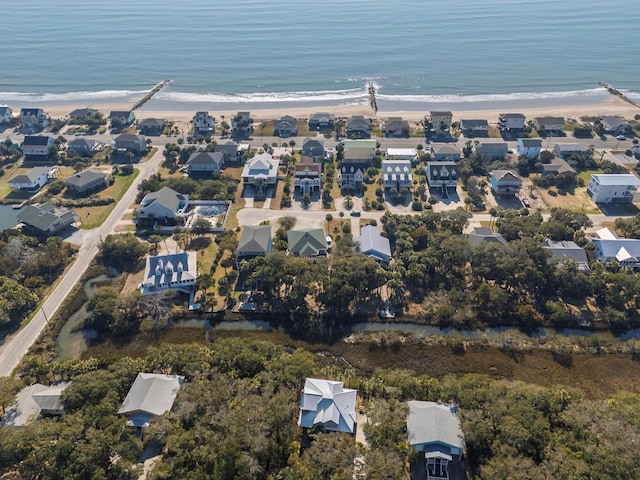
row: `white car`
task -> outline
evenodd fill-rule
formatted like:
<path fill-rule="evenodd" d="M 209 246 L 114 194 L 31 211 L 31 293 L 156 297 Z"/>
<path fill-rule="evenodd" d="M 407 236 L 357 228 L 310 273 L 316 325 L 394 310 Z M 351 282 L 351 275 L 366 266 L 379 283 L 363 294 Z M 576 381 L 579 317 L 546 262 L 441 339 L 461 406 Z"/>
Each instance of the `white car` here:
<path fill-rule="evenodd" d="M 623 140 L 627 140 L 626 139 L 625 135 L 624 135 L 620 134 L 622 135 L 618 135 L 617 134 L 616 139 L 621 141 Z"/>

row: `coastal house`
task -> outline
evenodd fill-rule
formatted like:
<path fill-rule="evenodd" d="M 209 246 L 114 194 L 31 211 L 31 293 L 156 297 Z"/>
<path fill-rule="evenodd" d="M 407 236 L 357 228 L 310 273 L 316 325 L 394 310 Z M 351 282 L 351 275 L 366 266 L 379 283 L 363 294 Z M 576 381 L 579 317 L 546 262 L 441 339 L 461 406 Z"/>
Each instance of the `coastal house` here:
<path fill-rule="evenodd" d="M 387 148 L 385 154 L 386 160 L 407 160 L 412 163 L 417 157 L 417 150 L 414 148 Z"/>
<path fill-rule="evenodd" d="M 184 376 L 147 373 L 140 372 L 137 376 L 126 396 L 118 414 L 127 415 L 127 426 L 135 428 L 140 432 L 149 426 L 153 417 L 158 416 L 170 411 L 180 388 L 184 380 Z"/>
<path fill-rule="evenodd" d="M 508 144 L 505 142 L 483 142 L 473 146 L 473 152 L 479 155 L 483 161 L 493 161 L 504 160 L 508 154 Z"/>
<path fill-rule="evenodd" d="M 314 161 L 322 162 L 325 157 L 326 153 L 324 146 L 324 142 L 322 140 L 315 138 L 308 137 L 303 140 L 302 147 L 302 155 L 305 156 L 312 157 Z"/>
<path fill-rule="evenodd" d="M 410 131 L 408 122 L 400 117 L 390 117 L 384 122 L 383 126 L 383 130 L 385 137 L 398 138 L 408 138 Z"/>
<path fill-rule="evenodd" d="M 236 263 L 239 267 L 240 262 L 244 260 L 248 261 L 256 257 L 268 255 L 272 250 L 272 243 L 271 226 L 248 226 L 244 227 L 236 251 Z"/>
<path fill-rule="evenodd" d="M 14 191 L 18 191 L 32 193 L 39 191 L 42 187 L 48 183 L 53 169 L 48 166 L 43 166 L 41 167 L 35 167 L 25 174 L 20 174 L 13 177 L 9 182 L 9 187 Z"/>
<path fill-rule="evenodd" d="M 64 179 L 64 183 L 67 189 L 77 194 L 85 194 L 99 190 L 107 186 L 107 183 L 110 176 L 109 172 L 99 170 L 92 168 L 88 168 L 80 172 L 76 173 L 70 177 Z"/>
<path fill-rule="evenodd" d="M 286 115 L 277 120 L 274 123 L 274 135 L 281 137 L 287 137 L 296 136 L 298 131 L 298 124 L 297 120 L 293 116 Z"/>
<path fill-rule="evenodd" d="M 517 138 L 517 144 L 516 149 L 519 155 L 521 155 L 531 159 L 538 157 L 540 153 L 542 146 L 542 140 L 539 138 Z"/>
<path fill-rule="evenodd" d="M 622 266 L 636 269 L 640 268 L 640 240 L 621 238 L 608 228 L 602 228 L 596 232 L 596 236 L 589 239 L 594 246 L 594 253 L 597 259 L 604 263 L 613 262 L 620 264 Z"/>
<path fill-rule="evenodd" d="M 361 140 L 347 140 L 343 141 L 344 152 L 343 153 L 343 160 L 371 161 L 375 157 L 377 148 L 377 141 L 375 140 L 359 139 Z"/>
<path fill-rule="evenodd" d="M 42 109 L 38 108 L 22 108 L 20 114 L 20 121 L 25 128 L 36 129 L 44 128 L 50 124 L 50 118 L 48 114 Z"/>
<path fill-rule="evenodd" d="M 53 138 L 49 136 L 37 135 L 26 135 L 21 145 L 21 149 L 25 157 L 25 161 L 46 161 L 50 158 L 55 142 Z"/>
<path fill-rule="evenodd" d="M 365 173 L 370 164 L 369 160 L 343 160 L 340 167 L 339 177 L 341 189 L 351 189 L 357 192 L 362 191 L 363 185 L 363 181 Z"/>
<path fill-rule="evenodd" d="M 368 225 L 361 228 L 361 235 L 353 238 L 353 240 L 358 246 L 359 251 L 372 258 L 377 262 L 385 266 L 388 265 L 391 259 L 391 251 L 389 239 L 380 234 L 376 226 Z"/>
<path fill-rule="evenodd" d="M 79 108 L 72 111 L 69 114 L 70 123 L 81 123 L 91 118 L 95 118 L 101 115 L 100 114 L 99 110 L 92 108 Z"/>
<path fill-rule="evenodd" d="M 138 129 L 141 134 L 148 135 L 157 136 L 161 135 L 167 123 L 166 119 L 150 118 L 145 119 L 138 121 Z"/>
<path fill-rule="evenodd" d="M 315 257 L 327 255 L 327 245 L 326 238 L 323 228 L 309 229 L 291 230 L 287 232 L 288 240 L 288 254 L 300 257 Z"/>
<path fill-rule="evenodd" d="M 503 113 L 499 115 L 499 119 L 498 126 L 500 130 L 507 131 L 520 131 L 525 127 L 526 123 L 526 118 L 524 114 L 518 113 Z"/>
<path fill-rule="evenodd" d="M 435 144 L 430 147 L 430 153 L 433 160 L 438 161 L 459 161 L 461 157 L 461 152 L 455 144 Z"/>
<path fill-rule="evenodd" d="M 465 137 L 482 136 L 486 136 L 488 133 L 488 124 L 487 120 L 481 119 L 461 119 L 460 122 L 460 129 Z"/>
<path fill-rule="evenodd" d="M 640 180 L 634 174 L 592 174 L 587 189 L 587 193 L 595 203 L 632 203 L 637 189 L 640 184 Z"/>
<path fill-rule="evenodd" d="M 138 154 L 146 150 L 146 139 L 143 135 L 127 134 L 121 134 L 115 138 L 113 142 L 113 146 L 114 150 L 122 152 L 130 152 Z"/>
<path fill-rule="evenodd" d="M 322 112 L 320 113 L 311 114 L 309 118 L 309 130 L 321 132 L 330 131 L 334 130 L 335 122 L 335 115 L 327 113 Z"/>
<path fill-rule="evenodd" d="M 316 190 L 319 194 L 322 186 L 321 164 L 314 163 L 312 157 L 303 157 L 302 162 L 295 165 L 294 168 L 294 191 L 299 191 L 301 195 L 312 195 Z"/>
<path fill-rule="evenodd" d="M 142 294 L 147 295 L 157 293 L 169 289 L 180 292 L 190 294 L 195 290 L 195 286 L 197 275 L 197 253 L 192 251 L 183 251 L 178 253 L 149 256 L 147 257 L 143 280 L 139 287 Z"/>
<path fill-rule="evenodd" d="M 466 478 L 466 474 L 461 476 L 465 468 L 460 464 L 466 447 L 466 443 L 458 415 L 458 406 L 454 404 L 441 403 L 422 401 L 408 401 L 409 413 L 407 417 L 407 434 L 410 447 L 424 455 L 427 476 L 427 480 L 448 480 L 451 476 L 455 478 Z"/>
<path fill-rule="evenodd" d="M 522 186 L 522 182 L 519 176 L 511 170 L 495 170 L 490 173 L 490 179 L 492 190 L 494 194 L 503 195 L 513 195 L 518 194 Z"/>
<path fill-rule="evenodd" d="M 631 128 L 629 123 L 625 120 L 618 117 L 612 116 L 603 116 L 601 120 L 605 132 L 607 133 L 616 135 L 628 133 Z"/>
<path fill-rule="evenodd" d="M 441 190 L 443 196 L 448 196 L 448 189 L 451 188 L 456 189 L 459 176 L 459 166 L 457 163 L 449 161 L 443 161 L 441 162 L 427 162 L 426 167 L 426 172 L 427 182 L 431 190 L 438 188 Z"/>
<path fill-rule="evenodd" d="M 537 131 L 548 132 L 561 132 L 563 129 L 566 120 L 562 117 L 534 117 L 533 123 Z"/>
<path fill-rule="evenodd" d="M 360 115 L 356 115 L 351 117 L 347 120 L 346 127 L 346 134 L 347 138 L 354 139 L 366 139 L 370 138 L 371 134 L 371 123 L 369 119 Z"/>
<path fill-rule="evenodd" d="M 322 379 L 306 378 L 302 394 L 298 425 L 304 428 L 314 427 L 326 431 L 344 432 L 354 435 L 356 428 L 356 410 L 357 390 L 344 388 L 344 382 L 331 381 Z"/>
<path fill-rule="evenodd" d="M 217 153 L 219 152 L 224 154 L 226 163 L 237 163 L 241 161 L 243 154 L 245 150 L 241 149 L 241 145 L 232 141 L 228 141 L 224 143 L 217 143 L 213 151 Z"/>
<path fill-rule="evenodd" d="M 192 119 L 193 131 L 194 135 L 205 135 L 203 136 L 211 135 L 215 130 L 215 121 L 214 117 L 210 115 L 208 111 L 199 111 L 194 114 Z"/>
<path fill-rule="evenodd" d="M 407 160 L 385 160 L 382 164 L 382 172 L 384 189 L 395 189 L 398 193 L 402 188 L 411 189 L 412 187 L 411 162 Z"/>
<path fill-rule="evenodd" d="M 195 152 L 191 154 L 186 164 L 187 173 L 191 177 L 202 177 L 211 178 L 214 172 L 215 173 L 221 172 L 225 167 L 225 158 L 223 152 L 210 152 L 205 151 L 201 152 Z"/>
<path fill-rule="evenodd" d="M 189 205 L 189 199 L 188 195 L 179 193 L 172 189 L 166 186 L 155 192 L 148 193 L 143 199 L 137 209 L 138 219 L 174 220 L 185 212 Z"/>
<path fill-rule="evenodd" d="M 241 176 L 244 186 L 251 185 L 258 187 L 258 194 L 261 195 L 264 187 L 276 185 L 278 178 L 278 171 L 279 161 L 273 158 L 270 153 L 259 154 L 247 161 L 243 168 Z"/>
<path fill-rule="evenodd" d="M 18 222 L 22 223 L 25 229 L 40 235 L 54 235 L 74 224 L 77 220 L 77 216 L 73 211 L 63 207 L 58 207 L 48 202 L 38 205 L 25 205 L 20 211 L 17 216 Z"/>
<path fill-rule="evenodd" d="M 67 151 L 80 155 L 86 156 L 90 156 L 100 150 L 104 146 L 95 139 L 88 138 L 84 137 L 76 138 L 70 140 L 67 144 Z"/>
<path fill-rule="evenodd" d="M 237 139 L 246 139 L 250 137 L 253 131 L 253 120 L 251 117 L 250 112 L 239 112 L 231 118 L 231 137 Z"/>
<path fill-rule="evenodd" d="M 553 151 L 556 156 L 561 158 L 567 160 L 574 156 L 578 156 L 582 157 L 588 155 L 590 151 L 588 146 L 574 143 L 558 143 L 554 145 Z"/>
<path fill-rule="evenodd" d="M 39 414 L 44 417 L 59 416 L 64 414 L 65 408 L 64 410 L 63 392 L 72 382 L 60 382 L 50 386 L 46 386 L 38 383 L 32 386 L 31 392 L 31 397 L 39 409 Z"/>
<path fill-rule="evenodd" d="M 12 122 L 13 120 L 13 111 L 11 107 L 4 105 L 0 107 L 0 124 L 8 124 Z"/>
<path fill-rule="evenodd" d="M 135 115 L 133 111 L 111 111 L 109 115 L 109 120 L 111 128 L 120 128 L 132 125 L 135 120 Z"/>
<path fill-rule="evenodd" d="M 429 114 L 429 120 L 432 126 L 433 131 L 438 134 L 448 133 L 451 127 L 453 120 L 453 115 L 451 111 L 430 111 Z"/>
<path fill-rule="evenodd" d="M 583 271 L 589 271 L 589 264 L 585 249 L 579 246 L 574 241 L 560 241 L 546 240 L 543 248 L 551 253 L 551 260 L 556 262 L 570 260 L 576 263 L 578 270 Z"/>
<path fill-rule="evenodd" d="M 547 164 L 543 164 L 543 169 L 541 173 L 543 176 L 550 175 L 556 175 L 563 174 L 576 176 L 576 170 L 565 160 L 559 157 L 555 157 Z"/>
<path fill-rule="evenodd" d="M 493 232 L 492 228 L 486 227 L 474 227 L 474 231 L 465 235 L 471 245 L 474 246 L 484 242 L 490 243 L 494 243 L 500 245 L 504 247 L 508 247 L 508 244 L 505 238 L 499 233 Z"/>

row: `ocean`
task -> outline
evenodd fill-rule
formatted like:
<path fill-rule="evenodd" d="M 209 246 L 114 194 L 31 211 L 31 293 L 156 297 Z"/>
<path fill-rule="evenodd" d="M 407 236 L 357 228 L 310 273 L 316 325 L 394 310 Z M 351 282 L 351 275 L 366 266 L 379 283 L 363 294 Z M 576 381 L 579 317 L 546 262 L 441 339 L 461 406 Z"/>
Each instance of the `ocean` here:
<path fill-rule="evenodd" d="M 572 98 L 587 103 L 607 97 L 596 82 L 605 81 L 637 98 L 640 90 L 640 65 L 635 54 L 640 3 L 636 0 L 537 0 L 459 0 L 455 2 L 436 0 L 364 0 L 311 2 L 300 0 L 259 1 L 131 0 L 31 0 L 3 5 L 4 46 L 1 51 L 0 102 L 15 105 L 49 102 L 87 104 L 138 97 L 164 78 L 173 82 L 153 100 L 160 102 L 265 105 L 336 105 L 367 102 L 366 83 L 371 80 L 377 85 L 379 105 L 397 104 L 475 102 L 484 108 L 486 102 L 517 100 L 523 102 Z"/>

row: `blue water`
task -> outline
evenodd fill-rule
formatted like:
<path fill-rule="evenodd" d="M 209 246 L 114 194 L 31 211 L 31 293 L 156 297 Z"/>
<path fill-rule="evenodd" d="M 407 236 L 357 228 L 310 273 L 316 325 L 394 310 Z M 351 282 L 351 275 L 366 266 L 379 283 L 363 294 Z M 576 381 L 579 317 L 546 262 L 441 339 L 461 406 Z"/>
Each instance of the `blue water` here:
<path fill-rule="evenodd" d="M 15 227 L 17 224 L 17 215 L 21 211 L 17 209 L 13 209 L 11 205 L 0 205 L 0 231 L 11 228 Z"/>
<path fill-rule="evenodd" d="M 163 0 L 30 0 L 2 5 L 4 45 L 0 52 L 3 73 L 0 79 L 0 101 L 15 101 L 113 98 L 139 94 L 164 78 L 174 81 L 158 98 L 165 101 L 260 102 L 278 101 L 344 103 L 366 100 L 365 83 L 371 78 L 378 84 L 381 101 L 421 101 L 472 95 L 478 101 L 511 98 L 555 95 L 596 96 L 603 93 L 595 88 L 598 81 L 606 81 L 619 88 L 640 91 L 640 63 L 637 59 L 639 0 L 539 0 L 533 3 L 528 0 L 398 0 L 394 3 L 375 0 L 276 1 L 242 0 L 227 1 Z"/>

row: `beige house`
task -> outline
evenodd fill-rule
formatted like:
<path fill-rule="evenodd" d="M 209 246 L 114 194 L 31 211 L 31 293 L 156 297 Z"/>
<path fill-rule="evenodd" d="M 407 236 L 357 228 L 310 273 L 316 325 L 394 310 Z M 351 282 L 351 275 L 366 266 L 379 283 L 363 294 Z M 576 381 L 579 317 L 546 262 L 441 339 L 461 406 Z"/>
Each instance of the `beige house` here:
<path fill-rule="evenodd" d="M 432 129 L 437 133 L 444 133 L 449 132 L 453 121 L 453 115 L 451 111 L 430 111 L 430 121 L 432 125 Z"/>

